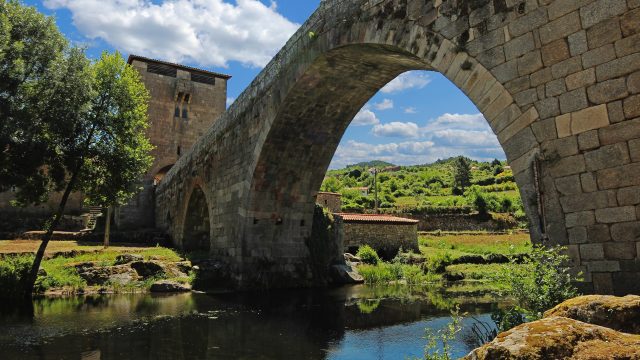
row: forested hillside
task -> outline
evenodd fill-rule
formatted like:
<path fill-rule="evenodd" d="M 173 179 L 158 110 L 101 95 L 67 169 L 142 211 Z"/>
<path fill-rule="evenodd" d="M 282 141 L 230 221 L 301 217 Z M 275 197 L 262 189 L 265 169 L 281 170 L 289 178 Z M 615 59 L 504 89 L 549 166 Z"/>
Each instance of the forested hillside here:
<path fill-rule="evenodd" d="M 379 206 L 381 212 L 416 213 L 467 213 L 476 212 L 487 217 L 491 213 L 510 213 L 518 220 L 525 221 L 525 215 L 517 186 L 510 168 L 505 163 L 498 160 L 491 162 L 478 162 L 462 157 L 455 157 L 425 165 L 401 166 L 375 161 L 351 165 L 343 169 L 328 171 L 320 190 L 342 193 L 343 211 L 356 212 L 372 212 L 375 205 L 374 177 L 373 172 L 374 166 L 378 173 L 377 177 Z M 368 195 L 364 196 L 359 188 L 368 187 Z"/>

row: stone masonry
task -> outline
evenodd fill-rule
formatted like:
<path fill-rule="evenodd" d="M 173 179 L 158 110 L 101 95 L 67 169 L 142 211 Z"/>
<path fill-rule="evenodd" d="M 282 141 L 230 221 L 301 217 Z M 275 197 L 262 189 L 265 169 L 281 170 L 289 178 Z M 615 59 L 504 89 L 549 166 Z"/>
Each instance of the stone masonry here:
<path fill-rule="evenodd" d="M 326 208 L 333 213 L 337 213 L 341 212 L 341 193 L 325 192 L 318 192 L 316 196 L 315 202 L 320 205 Z"/>
<path fill-rule="evenodd" d="M 567 246 L 576 271 L 583 271 L 588 289 L 601 293 L 640 293 L 640 54 L 640 0 L 326 0 L 228 110 L 169 171 L 156 193 L 156 223 L 169 232 L 178 245 L 182 241 L 189 196 L 197 185 L 203 189 L 210 216 L 210 257 L 227 264 L 239 288 L 269 282 L 285 286 L 305 285 L 312 282 L 305 239 L 309 237 L 316 193 L 341 137 L 354 115 L 373 94 L 396 76 L 408 70 L 438 70 L 461 89 L 477 105 L 497 135 L 511 165 L 532 225 L 531 230 L 533 241 Z"/>
<path fill-rule="evenodd" d="M 142 191 L 127 205 L 117 209 L 115 215 L 116 224 L 122 229 L 133 228 L 137 229 L 154 227 L 154 196 L 155 188 L 175 162 L 191 148 L 194 144 L 226 109 L 227 82 L 230 76 L 157 60 L 131 55 L 128 60 L 129 64 L 139 71 L 142 81 L 151 94 L 148 112 L 150 125 L 147 131 L 150 141 L 155 147 L 152 152 L 154 159 L 153 165 L 142 180 Z"/>
<path fill-rule="evenodd" d="M 341 238 L 338 242 L 344 244 L 345 251 L 355 253 L 360 246 L 365 245 L 371 246 L 379 255 L 388 260 L 393 259 L 400 249 L 419 251 L 418 244 L 417 220 L 407 219 L 384 215 L 366 214 L 334 214 L 335 223 L 337 228 L 337 233 Z"/>

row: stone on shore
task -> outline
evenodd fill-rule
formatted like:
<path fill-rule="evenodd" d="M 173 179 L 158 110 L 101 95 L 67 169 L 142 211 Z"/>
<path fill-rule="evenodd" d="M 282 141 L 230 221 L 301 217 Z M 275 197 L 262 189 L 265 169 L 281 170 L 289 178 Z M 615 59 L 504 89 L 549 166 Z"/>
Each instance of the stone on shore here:
<path fill-rule="evenodd" d="M 177 282 L 166 280 L 161 280 L 152 284 L 150 290 L 151 292 L 160 293 L 182 292 L 186 292 L 191 291 L 191 285 L 182 284 Z"/>
<path fill-rule="evenodd" d="M 364 282 L 364 279 L 355 269 L 348 265 L 333 265 L 330 269 L 330 275 L 333 283 L 338 284 L 359 284 Z"/>
<path fill-rule="evenodd" d="M 629 295 L 622 297 L 599 295 L 588 295 L 570 299 L 545 312 L 545 317 L 560 316 L 610 328 L 618 331 L 635 334 L 640 334 L 640 296 L 634 295 Z"/>
<path fill-rule="evenodd" d="M 538 360 L 557 359 L 580 360 L 612 359 L 617 360 L 640 360 L 640 335 L 635 335 L 619 332 L 608 328 L 563 317 L 554 316 L 523 324 L 500 334 L 492 341 L 474 350 L 462 359 L 469 360 Z"/>
<path fill-rule="evenodd" d="M 144 259 L 142 255 L 136 254 L 122 254 L 117 256 L 116 255 L 115 264 L 115 265 L 119 265 L 126 264 L 139 261 L 143 261 Z"/>

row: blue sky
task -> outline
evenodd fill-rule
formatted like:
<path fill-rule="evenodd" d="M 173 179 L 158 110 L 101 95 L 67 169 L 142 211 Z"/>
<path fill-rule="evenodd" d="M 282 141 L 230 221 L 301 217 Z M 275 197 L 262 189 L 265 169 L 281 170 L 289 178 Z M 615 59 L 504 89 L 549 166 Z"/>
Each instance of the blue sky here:
<path fill-rule="evenodd" d="M 87 47 L 88 55 L 95 58 L 103 51 L 119 51 L 126 56 L 131 53 L 189 65 L 228 74 L 233 76 L 228 85 L 228 102 L 233 101 L 247 86 L 296 29 L 306 20 L 319 4 L 319 0 L 40 0 L 25 0 L 26 4 L 33 5 L 46 14 L 55 16 L 60 29 L 73 43 Z M 474 104 L 453 84 L 436 72 L 415 71 L 402 74 L 378 92 L 357 115 L 345 134 L 331 164 L 331 169 L 363 161 L 378 159 L 404 165 L 423 164 L 451 156 L 465 155 L 478 160 L 504 159 L 504 154 L 495 136 Z"/>

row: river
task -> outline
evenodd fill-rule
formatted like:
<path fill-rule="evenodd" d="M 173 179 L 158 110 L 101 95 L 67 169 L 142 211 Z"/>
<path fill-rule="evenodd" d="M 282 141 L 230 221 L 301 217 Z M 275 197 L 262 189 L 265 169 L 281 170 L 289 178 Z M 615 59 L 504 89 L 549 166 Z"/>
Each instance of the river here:
<path fill-rule="evenodd" d="M 475 347 L 470 326 L 477 320 L 488 321 L 490 311 L 497 305 L 489 300 L 470 298 L 445 298 L 440 292 L 401 286 L 375 286 L 358 285 L 326 290 L 284 291 L 263 293 L 210 295 L 193 293 L 168 295 L 132 294 L 37 299 L 27 313 L 3 305 L 0 311 L 0 359 L 112 359 L 116 360 L 137 359 L 400 359 L 422 357 L 425 344 L 425 329 L 440 330 L 450 322 L 450 309 L 454 303 L 460 304 L 460 312 L 465 314 L 462 330 L 452 345 L 454 358 L 463 356 Z"/>

